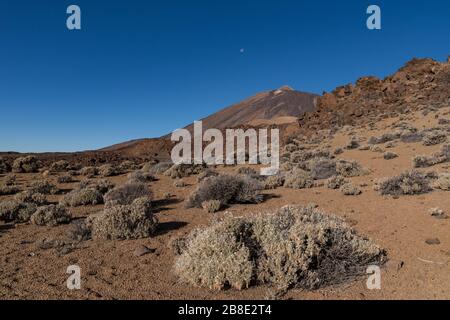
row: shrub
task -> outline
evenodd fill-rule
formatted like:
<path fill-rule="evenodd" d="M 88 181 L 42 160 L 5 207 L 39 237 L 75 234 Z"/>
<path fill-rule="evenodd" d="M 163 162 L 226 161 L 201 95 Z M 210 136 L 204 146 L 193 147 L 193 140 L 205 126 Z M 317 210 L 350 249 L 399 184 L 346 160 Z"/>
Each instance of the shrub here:
<path fill-rule="evenodd" d="M 395 153 L 391 152 L 386 152 L 383 154 L 383 158 L 386 160 L 390 160 L 398 157 L 399 156 Z"/>
<path fill-rule="evenodd" d="M 8 186 L 12 186 L 16 185 L 17 181 L 17 179 L 16 175 L 10 174 L 6 176 L 4 181 L 4 185 Z"/>
<path fill-rule="evenodd" d="M 95 205 L 103 203 L 103 197 L 101 193 L 97 190 L 92 188 L 85 188 L 83 189 L 76 189 L 72 191 L 67 194 L 61 199 L 60 204 L 67 206 L 74 207 L 88 205 Z"/>
<path fill-rule="evenodd" d="M 259 203 L 264 199 L 260 193 L 262 186 L 257 180 L 250 177 L 241 175 L 237 176 L 224 175 L 220 175 L 216 177 L 210 177 L 202 181 L 196 190 L 191 195 L 188 200 L 187 207 L 196 207 L 200 208 L 203 202 L 211 200 L 219 200 L 224 205 L 236 203 Z"/>
<path fill-rule="evenodd" d="M 0 174 L 6 173 L 10 171 L 11 169 L 11 168 L 7 162 L 0 157 Z"/>
<path fill-rule="evenodd" d="M 444 144 L 441 148 L 439 152 L 435 153 L 430 156 L 420 155 L 415 156 L 413 159 L 413 166 L 416 168 L 420 168 L 429 167 L 442 163 L 450 161 L 450 145 L 448 144 Z"/>
<path fill-rule="evenodd" d="M 16 173 L 33 173 L 38 171 L 38 164 L 37 159 L 33 156 L 26 156 L 24 157 L 20 157 L 14 160 L 12 168 L 12 171 Z"/>
<path fill-rule="evenodd" d="M 29 189 L 32 193 L 39 193 L 47 195 L 51 194 L 55 194 L 59 191 L 57 187 L 45 179 L 44 181 L 36 181 L 32 183 Z"/>
<path fill-rule="evenodd" d="M 205 168 L 205 166 L 203 165 L 180 164 L 179 164 L 178 165 L 174 165 L 166 171 L 165 170 L 164 175 L 171 177 L 173 179 L 178 179 L 182 178 L 201 173 Z"/>
<path fill-rule="evenodd" d="M 357 161 L 338 160 L 336 164 L 336 171 L 338 175 L 341 175 L 345 177 L 352 177 L 359 176 L 367 174 L 367 170 L 366 170 L 359 165 Z"/>
<path fill-rule="evenodd" d="M 60 160 L 60 161 L 55 162 L 50 165 L 49 170 L 52 172 L 64 172 L 68 170 L 69 164 L 68 162 L 64 160 Z"/>
<path fill-rule="evenodd" d="M 338 175 L 332 177 L 327 180 L 327 184 L 326 184 L 329 189 L 338 189 L 346 183 L 349 182 L 342 176 Z"/>
<path fill-rule="evenodd" d="M 336 163 L 334 160 L 326 159 L 315 159 L 310 161 L 308 165 L 310 172 L 311 177 L 318 180 L 322 179 L 326 179 L 336 174 Z"/>
<path fill-rule="evenodd" d="M 433 182 L 433 187 L 437 189 L 445 190 L 446 191 L 450 191 L 450 174 L 448 173 L 443 173 L 439 175 L 437 180 Z"/>
<path fill-rule="evenodd" d="M 344 183 L 346 184 L 342 185 L 340 189 L 343 194 L 346 195 L 359 195 L 362 193 L 361 189 L 357 186 L 351 183 Z"/>
<path fill-rule="evenodd" d="M 312 188 L 314 185 L 314 181 L 312 177 L 311 177 L 309 173 L 301 169 L 295 169 L 286 175 L 284 186 L 288 188 L 297 189 Z"/>
<path fill-rule="evenodd" d="M 276 213 L 249 217 L 228 217 L 205 228 L 195 230 L 182 241 L 183 245 L 179 247 L 180 253 L 175 262 L 175 273 L 184 281 L 193 285 L 217 290 L 232 287 L 240 290 L 259 284 L 268 284 L 284 290 L 293 287 L 307 289 L 315 289 L 328 285 L 342 282 L 352 277 L 364 274 L 368 264 L 382 264 L 385 260 L 385 251 L 371 241 L 361 237 L 338 217 L 324 214 L 318 210 L 311 207 L 286 206 Z"/>
<path fill-rule="evenodd" d="M 440 144 L 446 142 L 447 138 L 447 134 L 445 132 L 438 130 L 435 131 L 427 132 L 424 137 L 423 140 L 423 145 L 428 146 L 430 146 Z"/>
<path fill-rule="evenodd" d="M 373 145 L 378 144 L 382 144 L 388 142 L 393 141 L 399 138 L 400 138 L 400 133 L 387 133 L 377 137 L 371 137 L 368 141 L 369 144 Z"/>
<path fill-rule="evenodd" d="M 14 196 L 15 201 L 35 204 L 38 206 L 46 205 L 47 204 L 47 200 L 45 195 L 43 194 L 34 192 L 30 190 L 25 190 L 27 191 L 22 192 Z"/>
<path fill-rule="evenodd" d="M 107 164 L 100 166 L 98 169 L 98 174 L 102 177 L 108 177 L 115 176 L 119 174 L 119 172 L 116 168 L 109 164 Z"/>
<path fill-rule="evenodd" d="M 353 137 L 347 144 L 345 148 L 349 150 L 356 149 L 360 147 L 360 145 L 357 139 Z"/>
<path fill-rule="evenodd" d="M 101 193 L 103 195 L 115 187 L 113 183 L 106 179 L 96 180 L 98 181 L 91 180 L 87 180 L 83 181 L 79 184 L 78 189 L 83 189 L 87 188 L 94 189 Z"/>
<path fill-rule="evenodd" d="M 0 185 L 0 196 L 7 195 L 13 195 L 19 192 L 20 192 L 20 188 L 16 186 L 2 185 Z"/>
<path fill-rule="evenodd" d="M 221 201 L 217 200 L 207 200 L 209 201 L 205 201 L 201 204 L 203 209 L 209 213 L 214 213 L 220 211 L 222 205 Z"/>
<path fill-rule="evenodd" d="M 106 206 L 121 205 L 127 205 L 131 204 L 134 200 L 139 198 L 146 197 L 150 199 L 152 195 L 150 189 L 146 184 L 142 183 L 128 183 L 117 187 L 111 190 L 104 196 Z"/>
<path fill-rule="evenodd" d="M 91 239 L 91 228 L 90 224 L 87 223 L 85 218 L 85 220 L 78 220 L 74 222 L 69 230 L 68 235 L 69 239 L 71 239 L 77 241 L 85 241 Z"/>
<path fill-rule="evenodd" d="M 128 174 L 127 178 L 128 180 L 128 182 L 134 182 L 145 183 L 149 182 L 154 181 L 156 180 L 154 176 L 151 174 L 147 172 L 144 172 L 140 170 L 136 171 L 134 171 Z"/>
<path fill-rule="evenodd" d="M 410 195 L 426 193 L 431 190 L 429 183 L 429 177 L 425 174 L 413 170 L 405 172 L 397 176 L 385 179 L 380 181 L 376 187 L 382 195 L 390 195 L 394 196 L 405 195 Z"/>
<path fill-rule="evenodd" d="M 334 155 L 338 155 L 343 153 L 344 151 L 342 148 L 338 147 L 336 149 L 335 147 L 334 153 L 333 151 Z"/>
<path fill-rule="evenodd" d="M 129 160 L 126 160 L 121 163 L 120 163 L 118 167 L 118 171 L 123 172 L 125 172 L 138 169 L 138 166 L 133 162 Z"/>
<path fill-rule="evenodd" d="M 28 222 L 32 214 L 36 211 L 37 207 L 36 204 L 13 201 L 6 201 L 0 203 L 0 220 L 7 222 Z"/>
<path fill-rule="evenodd" d="M 98 174 L 98 169 L 96 167 L 88 166 L 90 167 L 85 167 L 80 170 L 80 175 L 87 177 L 87 178 L 91 178 Z"/>
<path fill-rule="evenodd" d="M 423 137 L 423 134 L 418 132 L 407 132 L 401 135 L 401 141 L 405 143 L 413 143 L 422 141 Z"/>
<path fill-rule="evenodd" d="M 248 167 L 242 167 L 238 169 L 237 173 L 240 174 L 252 176 L 254 176 L 258 175 L 257 171 L 255 169 Z"/>
<path fill-rule="evenodd" d="M 311 150 L 305 151 L 306 150 L 293 152 L 291 155 L 290 162 L 295 163 L 299 163 L 310 160 L 316 158 L 331 158 L 330 151 L 326 149 L 313 149 L 315 150 Z"/>
<path fill-rule="evenodd" d="M 267 176 L 264 181 L 264 189 L 268 190 L 275 189 L 284 185 L 285 180 L 284 176 L 278 174 L 276 175 Z"/>
<path fill-rule="evenodd" d="M 136 239 L 149 237 L 155 233 L 158 222 L 156 218 L 151 211 L 151 202 L 146 198 L 139 198 L 134 200 L 132 204 L 128 205 L 118 205 L 106 208 L 99 214 L 89 218 L 88 217 L 93 239 L 100 239 L 111 240 L 120 239 Z"/>
<path fill-rule="evenodd" d="M 215 171 L 210 169 L 206 169 L 199 174 L 197 178 L 197 182 L 200 182 L 209 177 L 218 176 L 219 174 Z"/>
<path fill-rule="evenodd" d="M 150 166 L 145 165 L 143 169 L 144 172 L 147 172 L 151 174 L 161 174 L 163 173 L 172 167 L 173 164 L 170 162 L 160 162 L 162 163 L 158 163 L 150 167 Z"/>
<path fill-rule="evenodd" d="M 70 183 L 74 182 L 74 181 L 73 177 L 69 174 L 65 174 L 63 175 L 62 175 L 57 178 L 57 182 L 62 184 L 66 183 Z"/>
<path fill-rule="evenodd" d="M 71 218 L 70 214 L 64 206 L 58 205 L 49 205 L 47 206 L 39 207 L 35 213 L 31 217 L 30 222 L 37 225 L 42 226 L 55 226 L 61 224 L 70 222 Z"/>
<path fill-rule="evenodd" d="M 422 155 L 417 155 L 413 157 L 413 167 L 416 168 L 421 168 L 430 167 L 436 164 L 437 164 L 437 159 L 434 157 L 430 157 Z"/>

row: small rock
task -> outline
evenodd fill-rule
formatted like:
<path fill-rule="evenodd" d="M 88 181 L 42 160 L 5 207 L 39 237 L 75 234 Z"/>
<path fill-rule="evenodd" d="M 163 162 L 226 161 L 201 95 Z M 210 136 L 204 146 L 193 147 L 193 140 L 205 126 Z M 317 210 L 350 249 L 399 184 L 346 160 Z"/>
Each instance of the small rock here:
<path fill-rule="evenodd" d="M 149 253 L 154 253 L 155 251 L 155 249 L 150 249 L 147 247 L 143 245 L 141 245 L 135 249 L 133 253 L 134 256 L 139 257 Z"/>
<path fill-rule="evenodd" d="M 439 239 L 437 238 L 429 238 L 431 239 L 427 239 L 425 240 L 426 244 L 431 245 L 439 245 L 441 243 Z"/>

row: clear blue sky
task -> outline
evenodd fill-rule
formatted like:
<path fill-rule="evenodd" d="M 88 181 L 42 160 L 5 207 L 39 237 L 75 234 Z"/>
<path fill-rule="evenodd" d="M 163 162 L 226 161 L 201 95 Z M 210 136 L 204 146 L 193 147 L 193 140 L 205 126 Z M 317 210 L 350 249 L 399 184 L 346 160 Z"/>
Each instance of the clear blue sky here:
<path fill-rule="evenodd" d="M 387 76 L 413 57 L 430 57 L 443 61 L 450 53 L 450 2 L 446 0 L 415 1 L 411 0 L 368 1 L 362 0 L 329 1 L 275 0 L 177 0 L 169 1 L 119 0 L 115 1 L 85 0 L 27 0 L 0 0 L 0 151 L 69 151 L 93 149 L 136 138 L 160 136 L 258 92 L 288 85 L 302 91 L 321 93 L 365 75 Z M 366 7 L 376 3 L 382 7 L 382 31 L 369 31 L 366 27 Z M 69 31 L 66 27 L 66 7 L 71 4 L 80 5 L 82 12 L 82 31 Z"/>

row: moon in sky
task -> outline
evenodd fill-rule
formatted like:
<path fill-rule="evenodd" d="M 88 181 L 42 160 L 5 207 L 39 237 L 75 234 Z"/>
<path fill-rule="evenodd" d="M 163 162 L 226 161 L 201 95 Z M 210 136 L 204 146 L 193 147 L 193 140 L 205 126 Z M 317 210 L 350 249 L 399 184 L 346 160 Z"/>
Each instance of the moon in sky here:
<path fill-rule="evenodd" d="M 240 50 L 240 53 L 244 53 L 245 51 L 244 47 L 243 49 L 242 47 Z"/>

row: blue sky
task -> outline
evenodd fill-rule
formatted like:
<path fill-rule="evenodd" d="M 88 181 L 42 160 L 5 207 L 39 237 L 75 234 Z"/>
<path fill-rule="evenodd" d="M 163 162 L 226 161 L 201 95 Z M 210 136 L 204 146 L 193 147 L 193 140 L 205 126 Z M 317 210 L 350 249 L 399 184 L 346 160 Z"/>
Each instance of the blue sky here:
<path fill-rule="evenodd" d="M 450 2 L 446 0 L 413 1 L 401 0 L 378 1 L 350 0 L 343 1 L 259 0 L 176 0 L 168 1 L 120 0 L 114 1 L 86 0 L 42 0 L 38 1 L 0 0 L 0 151 L 71 151 L 93 149 L 136 138 L 160 136 L 258 92 L 289 85 L 300 91 L 322 93 L 366 75 L 386 76 L 392 73 L 413 57 L 430 57 L 443 61 L 450 53 Z M 71 4 L 80 5 L 82 12 L 82 31 L 69 31 L 66 27 L 66 7 Z M 378 4 L 382 10 L 382 31 L 369 31 L 366 27 L 366 8 L 371 4 Z"/>

